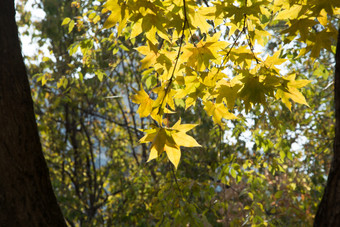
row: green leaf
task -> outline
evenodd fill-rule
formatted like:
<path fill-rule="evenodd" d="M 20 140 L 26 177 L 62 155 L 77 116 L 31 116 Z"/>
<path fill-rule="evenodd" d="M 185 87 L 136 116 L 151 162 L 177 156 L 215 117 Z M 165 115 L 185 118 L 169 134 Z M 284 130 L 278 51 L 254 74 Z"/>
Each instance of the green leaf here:
<path fill-rule="evenodd" d="M 96 75 L 100 82 L 101 80 L 102 82 L 104 75 L 107 75 L 100 70 L 97 70 L 95 74 L 96 74 Z"/>
<path fill-rule="evenodd" d="M 236 179 L 237 174 L 235 170 L 236 169 L 231 168 L 230 171 L 231 176 L 235 179 Z"/>
<path fill-rule="evenodd" d="M 280 157 L 283 161 L 286 156 L 285 152 L 282 150 L 278 153 L 280 153 Z"/>
<path fill-rule="evenodd" d="M 282 197 L 283 191 L 277 191 L 274 196 L 276 199 L 280 199 Z"/>

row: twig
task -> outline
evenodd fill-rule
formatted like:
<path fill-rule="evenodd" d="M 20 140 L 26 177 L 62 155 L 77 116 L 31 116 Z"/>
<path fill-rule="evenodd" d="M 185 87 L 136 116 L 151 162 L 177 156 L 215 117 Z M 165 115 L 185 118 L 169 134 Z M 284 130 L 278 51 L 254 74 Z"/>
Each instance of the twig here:
<path fill-rule="evenodd" d="M 186 11 L 186 4 L 185 0 L 183 0 L 183 6 L 184 20 L 183 24 L 182 33 L 180 40 L 179 48 L 176 59 L 175 63 L 171 76 L 169 80 L 168 86 L 166 88 L 164 96 L 162 100 L 161 105 L 162 106 L 166 96 L 169 92 L 169 90 L 172 84 L 174 77 L 174 75 L 181 52 L 181 50 L 185 34 L 184 36 L 184 34 L 186 25 L 188 22 Z M 162 108 L 159 108 L 158 113 L 160 113 L 161 109 Z"/>

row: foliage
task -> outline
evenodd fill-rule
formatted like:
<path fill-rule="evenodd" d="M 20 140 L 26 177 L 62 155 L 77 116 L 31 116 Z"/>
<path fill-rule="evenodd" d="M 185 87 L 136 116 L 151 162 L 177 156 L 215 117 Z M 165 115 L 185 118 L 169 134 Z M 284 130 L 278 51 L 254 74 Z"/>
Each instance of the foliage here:
<path fill-rule="evenodd" d="M 298 90 L 308 84 L 309 80 L 295 80 L 295 72 L 282 76 L 277 66 L 283 64 L 289 58 L 283 58 L 282 53 L 295 38 L 306 45 L 299 54 L 310 53 L 312 59 L 318 58 L 321 47 L 331 51 L 332 39 L 336 40 L 336 28 L 326 19 L 337 13 L 333 10 L 340 5 L 334 1 L 330 4 L 318 4 L 313 1 L 292 2 L 286 1 L 236 1 L 196 2 L 191 0 L 175 1 L 131 1 L 108 0 L 104 5 L 104 11 L 111 11 L 110 15 L 104 24 L 104 28 L 116 27 L 118 31 L 113 33 L 119 36 L 128 23 L 132 28 L 130 40 L 143 33 L 146 46 L 138 46 L 137 51 L 146 56 L 142 61 L 142 69 L 151 67 L 150 73 L 156 74 L 157 82 L 149 85 L 152 93 L 157 94 L 156 100 L 151 99 L 143 90 L 135 95 L 133 100 L 141 105 L 139 111 L 143 110 L 141 117 L 151 116 L 158 123 L 159 131 L 168 126 L 162 123 L 163 114 L 169 114 L 166 107 L 175 112 L 174 99 L 184 99 L 186 110 L 198 102 L 202 102 L 207 113 L 218 124 L 223 127 L 223 119 L 236 119 L 235 115 L 229 112 L 233 110 L 237 100 L 247 112 L 256 104 L 267 105 L 271 97 L 281 100 L 291 110 L 290 99 L 298 103 L 308 105 L 304 97 Z M 254 44 L 264 47 L 267 43 L 262 40 L 271 40 L 273 35 L 268 32 L 268 27 L 286 20 L 286 27 L 282 32 L 285 43 L 281 44 L 272 56 L 265 57 L 262 52 L 254 52 Z M 317 25 L 317 19 L 324 28 L 316 34 L 309 31 L 312 27 Z M 222 30 L 228 30 L 222 40 Z M 165 137 L 157 137 L 157 140 L 165 141 Z M 177 167 L 177 161 L 172 163 Z M 170 161 L 174 159 L 169 157 Z"/>
<path fill-rule="evenodd" d="M 124 225 L 179 226 L 185 223 L 195 226 L 235 226 L 248 225 L 282 226 L 311 225 L 325 183 L 333 135 L 332 84 L 334 47 L 340 7 L 338 1 L 287 1 L 283 0 L 267 1 L 202 1 L 184 0 L 170 1 L 122 0 L 96 1 L 63 1 L 43 0 L 36 3 L 47 15 L 42 21 L 31 22 L 29 13 L 21 11 L 21 26 L 27 26 L 26 35 L 31 33 L 30 27 L 34 27 L 36 32 L 31 36 L 42 46 L 47 44 L 50 54 L 40 51 L 27 59 L 41 138 L 55 191 L 69 225 L 73 226 Z M 291 100 L 298 103 L 303 105 L 292 105 Z"/>

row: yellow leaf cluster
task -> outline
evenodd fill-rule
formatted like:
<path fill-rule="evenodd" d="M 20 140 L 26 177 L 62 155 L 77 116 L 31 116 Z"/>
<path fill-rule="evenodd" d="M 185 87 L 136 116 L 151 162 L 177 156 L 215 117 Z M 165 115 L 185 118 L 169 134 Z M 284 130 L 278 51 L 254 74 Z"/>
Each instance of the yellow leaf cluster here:
<path fill-rule="evenodd" d="M 282 0 L 258 0 L 238 1 L 210 1 L 206 4 L 191 0 L 166 0 L 162 1 L 138 0 L 107 0 L 104 6 L 103 14 L 109 13 L 103 28 L 108 29 L 114 28 L 112 37 L 120 37 L 124 28 L 124 39 L 129 40 L 133 43 L 137 39 L 141 39 L 144 44 L 135 48 L 138 53 L 144 56 L 138 67 L 152 77 L 156 82 L 147 84 L 148 91 L 144 90 L 142 84 L 131 98 L 133 102 L 139 105 L 137 112 L 141 117 L 151 116 L 160 126 L 145 131 L 146 135 L 139 141 L 152 143 L 149 161 L 156 158 L 165 151 L 169 159 L 177 168 L 181 156 L 180 146 L 190 147 L 199 146 L 197 142 L 185 133 L 196 125 L 180 125 L 180 120 L 171 128 L 162 127 L 164 114 L 173 113 L 177 108 L 175 100 L 180 100 L 181 105 L 187 109 L 201 102 L 206 112 L 216 124 L 223 126 L 225 121 L 238 118 L 232 113 L 236 102 L 240 103 L 247 112 L 256 104 L 267 105 L 269 98 L 280 99 L 291 110 L 291 100 L 301 104 L 308 105 L 299 89 L 309 84 L 308 80 L 295 80 L 295 75 L 282 76 L 281 72 L 284 64 L 288 60 L 286 53 L 291 42 L 304 42 L 298 58 L 309 53 L 312 59 L 316 59 L 322 49 L 333 51 L 332 43 L 338 33 L 330 21 L 331 16 L 340 14 L 340 3 L 336 0 L 304 0 L 300 1 Z M 279 35 L 270 34 L 277 28 L 284 39 L 273 49 L 273 53 L 267 57 L 268 53 L 255 52 L 260 45 L 264 50 L 273 38 L 280 39 Z M 314 31 L 314 26 L 318 25 L 318 32 Z M 64 24 L 69 23 L 69 19 L 65 19 Z"/>

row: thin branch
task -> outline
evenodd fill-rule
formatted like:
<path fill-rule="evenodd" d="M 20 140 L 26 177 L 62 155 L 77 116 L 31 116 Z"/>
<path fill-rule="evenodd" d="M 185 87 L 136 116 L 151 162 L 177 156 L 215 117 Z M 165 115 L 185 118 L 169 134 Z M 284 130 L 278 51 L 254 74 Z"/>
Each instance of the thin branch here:
<path fill-rule="evenodd" d="M 181 188 L 179 186 L 176 175 L 174 171 L 174 167 L 170 164 L 171 165 L 170 169 L 171 167 L 171 171 L 173 175 L 174 179 L 179 191 L 180 192 L 182 197 L 183 197 L 183 194 Z"/>
<path fill-rule="evenodd" d="M 161 105 L 162 106 L 166 96 L 168 93 L 172 84 L 174 77 L 175 72 L 179 59 L 181 53 L 181 49 L 183 44 L 185 28 L 187 23 L 189 28 L 189 25 L 187 17 L 186 8 L 186 4 L 185 0 L 183 0 L 183 6 L 184 20 L 182 30 L 182 34 L 180 40 L 179 48 L 176 59 L 175 63 L 171 76 L 169 80 L 168 86 L 166 88 L 164 96 L 162 100 Z M 162 110 L 161 109 L 160 107 L 158 113 Z"/>
<path fill-rule="evenodd" d="M 130 142 L 131 144 L 132 154 L 138 166 L 140 165 L 136 152 L 134 146 L 134 141 L 130 127 L 126 127 L 129 137 Z M 128 125 L 128 121 L 126 115 L 122 106 L 118 99 L 116 99 L 118 106 L 121 111 L 125 124 L 126 125 Z M 115 92 L 113 92 L 112 88 L 109 88 L 110 91 L 112 95 L 116 95 Z M 131 110 L 131 105 L 130 107 L 130 112 Z M 138 136 L 137 133 L 136 136 Z"/>

